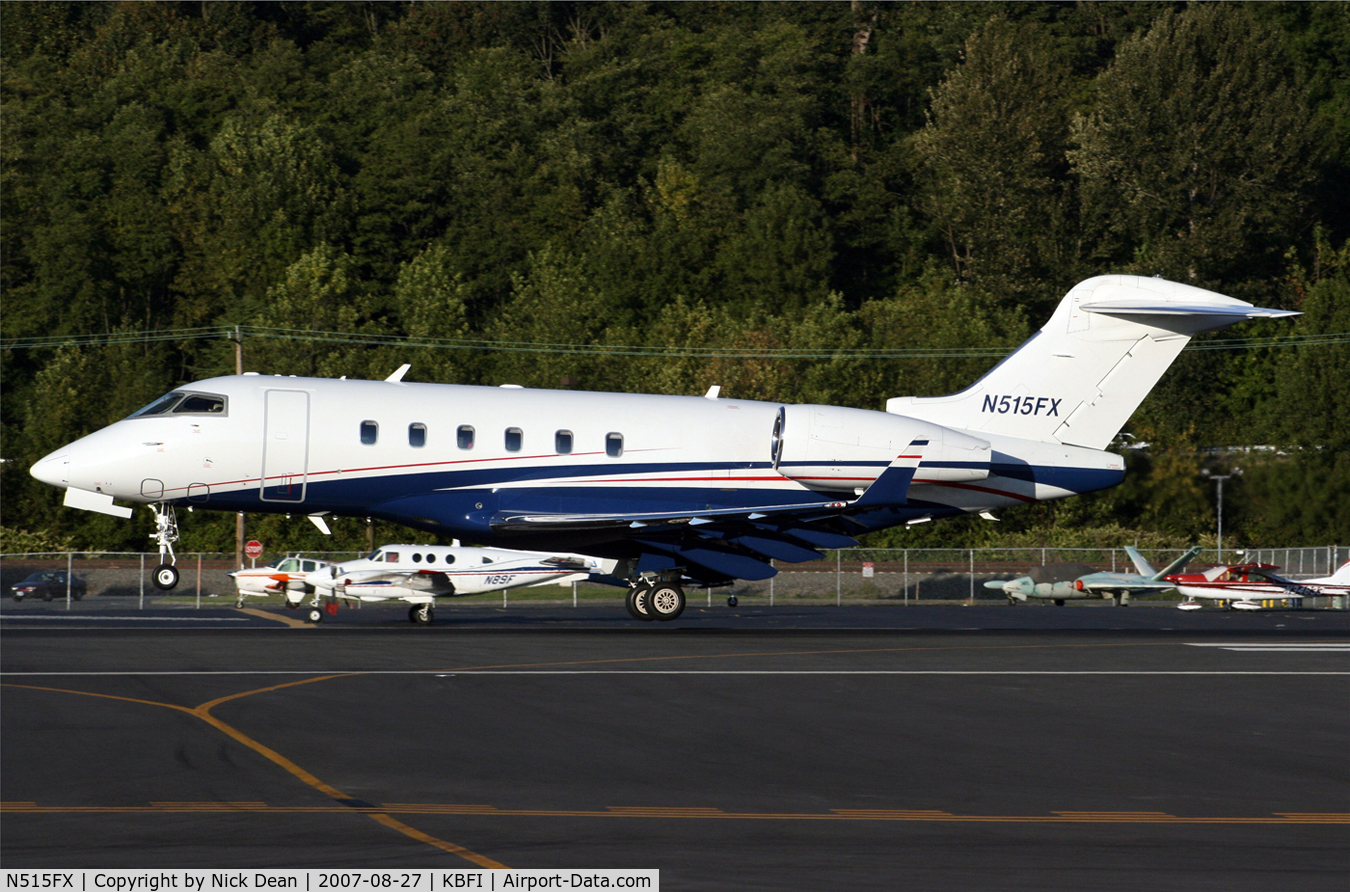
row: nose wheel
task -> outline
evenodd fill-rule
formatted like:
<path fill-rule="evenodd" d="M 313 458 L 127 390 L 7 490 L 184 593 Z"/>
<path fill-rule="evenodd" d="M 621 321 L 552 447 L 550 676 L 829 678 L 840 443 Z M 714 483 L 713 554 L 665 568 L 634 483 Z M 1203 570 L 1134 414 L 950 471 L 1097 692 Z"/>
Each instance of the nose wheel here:
<path fill-rule="evenodd" d="M 180 539 L 173 507 L 165 502 L 148 506 L 154 515 L 156 524 L 156 533 L 151 537 L 159 547 L 160 562 L 152 574 L 152 585 L 161 590 L 172 590 L 178 584 L 179 574 L 175 566 L 176 560 L 172 545 Z"/>

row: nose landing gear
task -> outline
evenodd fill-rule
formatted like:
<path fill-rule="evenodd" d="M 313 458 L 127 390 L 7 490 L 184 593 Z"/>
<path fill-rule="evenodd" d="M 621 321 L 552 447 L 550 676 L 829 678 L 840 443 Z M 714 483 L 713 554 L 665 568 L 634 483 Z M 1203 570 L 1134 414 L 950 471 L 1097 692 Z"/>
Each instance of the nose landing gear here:
<path fill-rule="evenodd" d="M 165 502 L 148 506 L 155 516 L 156 532 L 151 538 L 159 545 L 160 562 L 152 574 L 152 584 L 158 589 L 167 591 L 175 588 L 179 580 L 179 574 L 175 566 L 176 560 L 173 550 L 173 544 L 180 538 L 173 507 Z"/>

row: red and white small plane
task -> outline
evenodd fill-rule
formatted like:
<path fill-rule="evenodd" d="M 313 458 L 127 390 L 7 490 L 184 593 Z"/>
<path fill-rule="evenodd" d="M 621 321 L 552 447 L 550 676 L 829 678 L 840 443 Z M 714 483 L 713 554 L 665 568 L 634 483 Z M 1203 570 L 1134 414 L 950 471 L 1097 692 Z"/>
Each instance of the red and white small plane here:
<path fill-rule="evenodd" d="M 1281 569 L 1276 565 L 1257 563 L 1215 566 L 1201 573 L 1165 576 L 1187 600 L 1178 605 L 1181 610 L 1197 610 L 1202 606 L 1196 599 L 1229 602 L 1234 610 L 1260 610 L 1262 600 L 1300 600 L 1305 597 L 1338 596 L 1350 594 L 1350 561 L 1346 561 L 1333 575 L 1317 579 L 1291 580 L 1277 575 L 1271 571 Z"/>
<path fill-rule="evenodd" d="M 395 544 L 383 546 L 367 557 L 326 566 L 304 576 L 305 590 L 287 589 L 287 607 L 299 607 L 308 591 L 315 596 L 306 618 L 311 622 L 322 621 L 321 600 L 335 606 L 339 599 L 370 602 L 400 600 L 410 603 L 409 620 L 421 626 L 432 623 L 434 602 L 437 597 L 466 596 L 514 588 L 586 580 L 592 576 L 605 577 L 613 574 L 618 561 L 567 553 L 532 552 L 474 547 Z"/>
<path fill-rule="evenodd" d="M 328 566 L 328 562 L 314 559 L 288 556 L 274 560 L 264 566 L 239 569 L 226 574 L 234 579 L 238 594 L 237 606 L 242 606 L 246 596 L 264 597 L 285 591 L 306 592 L 304 579 L 307 575 Z"/>

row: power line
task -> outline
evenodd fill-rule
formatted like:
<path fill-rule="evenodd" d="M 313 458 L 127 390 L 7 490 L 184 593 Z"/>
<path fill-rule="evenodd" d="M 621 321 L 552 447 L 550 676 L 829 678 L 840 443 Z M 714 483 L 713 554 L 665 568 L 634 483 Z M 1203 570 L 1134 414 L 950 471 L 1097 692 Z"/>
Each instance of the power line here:
<path fill-rule="evenodd" d="M 251 326 L 214 326 L 202 327 L 0 339 L 0 350 L 23 350 L 226 339 L 240 336 L 306 342 L 337 343 L 368 347 L 391 346 L 407 349 L 432 349 L 563 355 L 575 354 L 698 358 L 856 360 L 956 358 L 1002 358 L 1016 349 L 1001 347 L 863 349 L 851 348 L 771 348 L 701 347 L 662 345 L 601 345 L 458 338 L 433 338 Z M 1242 350 L 1266 348 L 1329 346 L 1350 343 L 1350 331 L 1257 338 L 1237 338 L 1190 343 L 1188 350 Z"/>

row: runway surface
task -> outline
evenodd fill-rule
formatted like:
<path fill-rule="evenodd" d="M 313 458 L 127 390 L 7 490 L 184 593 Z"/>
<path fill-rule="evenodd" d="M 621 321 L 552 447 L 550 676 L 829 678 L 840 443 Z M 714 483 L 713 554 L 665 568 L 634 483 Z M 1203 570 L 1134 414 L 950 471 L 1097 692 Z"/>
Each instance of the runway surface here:
<path fill-rule="evenodd" d="M 676 629 L 621 621 L 595 628 L 564 627 L 530 611 L 520 624 L 449 622 L 419 629 L 391 614 L 298 629 L 248 613 L 248 622 L 118 626 L 16 623 L 6 608 L 0 630 L 0 855 L 5 867 L 656 867 L 668 889 L 1340 889 L 1350 874 L 1350 638 L 1342 616 L 1295 611 L 1239 616 L 1212 629 L 1102 628 L 1112 622 L 1202 622 L 1193 615 L 1161 610 L 966 610 L 965 616 L 1096 617 L 1098 628 L 955 630 L 953 618 L 934 612 L 927 629 L 898 630 L 875 608 L 832 608 L 835 628 L 757 628 L 721 619 Z"/>

